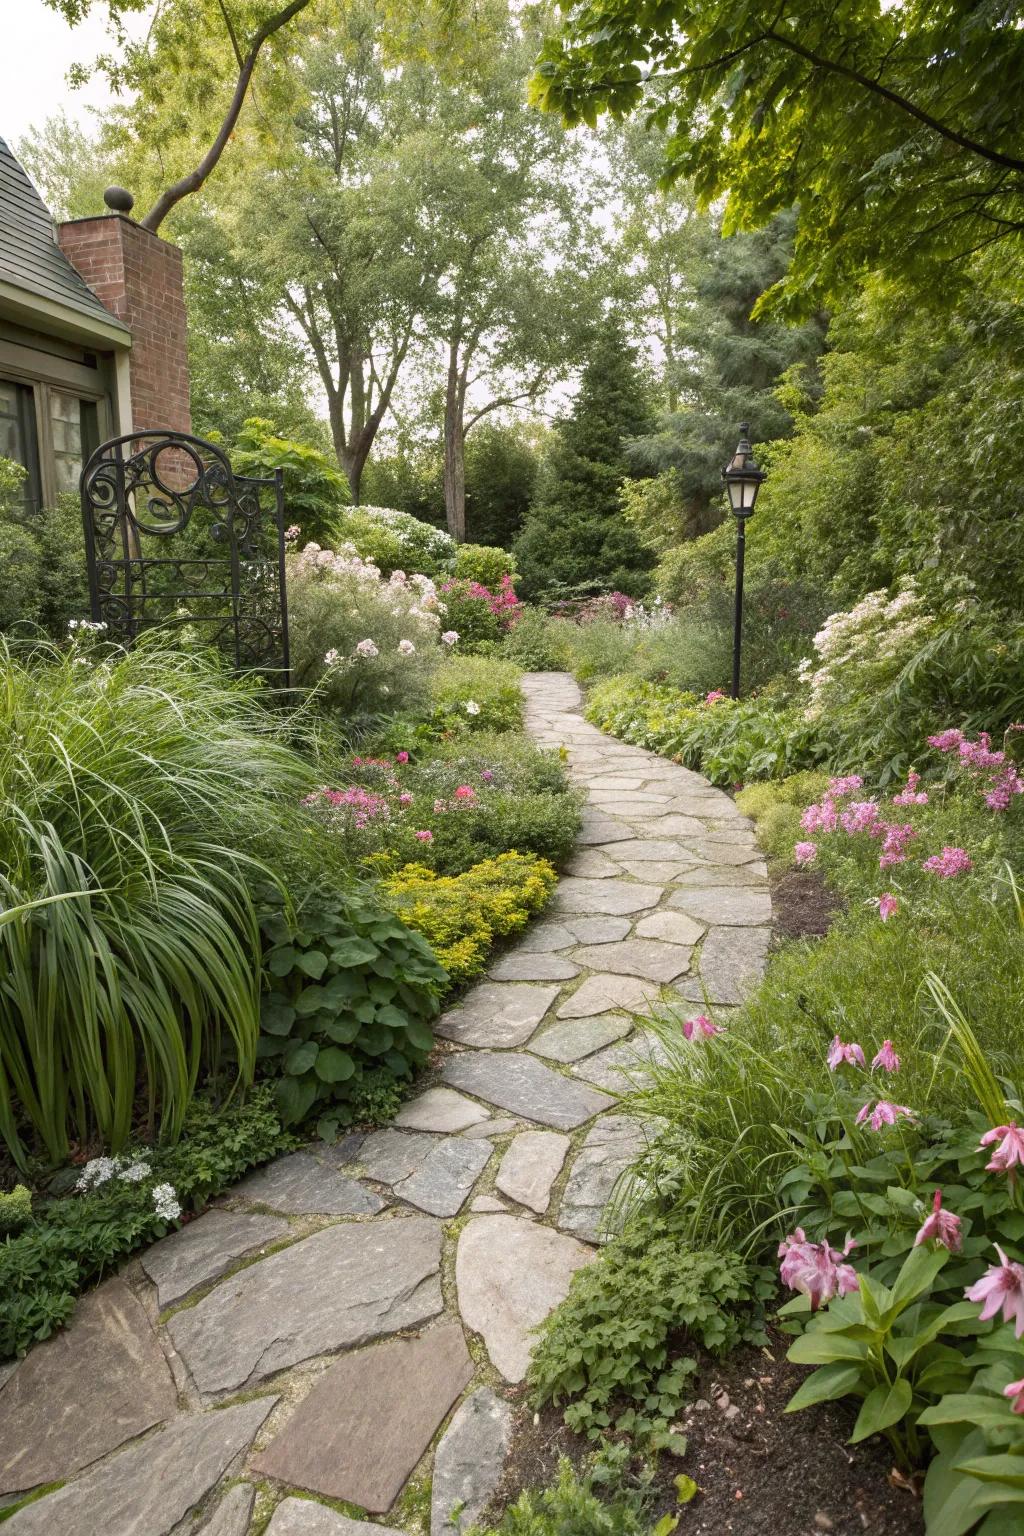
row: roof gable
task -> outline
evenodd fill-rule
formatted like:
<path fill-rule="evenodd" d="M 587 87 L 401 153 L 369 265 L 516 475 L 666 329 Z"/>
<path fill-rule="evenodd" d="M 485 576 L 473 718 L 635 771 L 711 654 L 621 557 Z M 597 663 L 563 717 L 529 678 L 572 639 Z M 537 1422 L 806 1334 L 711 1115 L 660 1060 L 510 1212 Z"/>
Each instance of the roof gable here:
<path fill-rule="evenodd" d="M 0 279 L 37 297 L 66 307 L 86 317 L 123 328 L 122 323 L 102 304 L 57 244 L 51 216 L 37 191 L 4 140 L 0 137 Z"/>

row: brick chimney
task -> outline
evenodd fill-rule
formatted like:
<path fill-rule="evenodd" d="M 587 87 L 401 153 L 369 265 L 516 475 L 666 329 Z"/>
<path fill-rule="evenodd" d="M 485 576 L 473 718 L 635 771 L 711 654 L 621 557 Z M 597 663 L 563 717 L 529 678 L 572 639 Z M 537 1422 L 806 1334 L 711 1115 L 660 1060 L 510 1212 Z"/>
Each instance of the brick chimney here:
<path fill-rule="evenodd" d="M 106 308 L 132 330 L 132 345 L 128 362 L 132 430 L 169 429 L 191 432 L 186 318 L 180 250 L 118 212 L 102 216 L 69 221 L 58 225 L 57 234 L 61 249 Z"/>

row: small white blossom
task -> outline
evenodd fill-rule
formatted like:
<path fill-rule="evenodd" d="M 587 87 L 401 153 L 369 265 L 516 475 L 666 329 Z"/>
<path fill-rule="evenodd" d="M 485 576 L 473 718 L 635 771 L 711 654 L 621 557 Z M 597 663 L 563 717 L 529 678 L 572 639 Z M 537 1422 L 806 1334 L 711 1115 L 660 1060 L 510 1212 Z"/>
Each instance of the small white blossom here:
<path fill-rule="evenodd" d="M 401 654 L 407 656 L 414 655 L 416 650 L 414 643 L 407 639 L 401 639 L 398 645 L 398 649 Z"/>
<path fill-rule="evenodd" d="M 474 700 L 468 700 L 464 706 L 466 713 L 472 716 L 476 716 L 480 714 L 481 708 L 479 704 Z"/>
<path fill-rule="evenodd" d="M 443 633 L 441 636 L 442 643 L 448 646 L 452 646 L 458 642 L 459 636 L 455 630 L 450 630 Z"/>
<path fill-rule="evenodd" d="M 378 648 L 371 638 L 365 638 L 356 645 L 356 653 L 362 657 L 373 658 L 379 655 Z"/>
<path fill-rule="evenodd" d="M 339 660 L 339 651 L 335 648 L 331 648 L 324 654 L 324 663 L 328 666 L 332 666 Z"/>
<path fill-rule="evenodd" d="M 182 1213 L 174 1188 L 169 1182 L 154 1186 L 152 1193 L 155 1212 L 162 1220 L 169 1221 L 176 1220 Z"/>

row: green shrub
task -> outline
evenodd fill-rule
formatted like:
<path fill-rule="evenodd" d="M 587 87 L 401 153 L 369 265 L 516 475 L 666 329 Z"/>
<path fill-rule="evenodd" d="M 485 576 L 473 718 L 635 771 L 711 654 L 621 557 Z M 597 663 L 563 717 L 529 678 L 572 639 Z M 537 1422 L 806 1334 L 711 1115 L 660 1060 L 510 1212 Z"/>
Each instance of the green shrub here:
<path fill-rule="evenodd" d="M 280 1073 L 275 1089 L 278 1108 L 286 1124 L 299 1124 L 317 1112 L 319 1133 L 327 1140 L 355 1119 L 361 1091 L 380 1088 L 380 1071 L 405 1081 L 425 1062 L 433 1046 L 432 1020 L 447 978 L 425 941 L 389 912 L 352 893 L 310 889 L 299 906 L 294 923 L 279 907 L 261 916 L 271 988 L 262 996 L 259 1056 L 264 1069 Z"/>
<path fill-rule="evenodd" d="M 694 1353 L 700 1349 L 722 1354 L 751 1332 L 747 1325 L 755 1295 L 753 1274 L 734 1254 L 686 1250 L 675 1232 L 640 1223 L 604 1247 L 594 1263 L 576 1271 L 566 1300 L 543 1324 L 528 1376 L 536 1403 L 566 1404 L 565 1419 L 569 1427 L 598 1440 L 614 1428 L 657 1446 L 672 1445 L 671 1421 L 676 1418 L 698 1368 Z"/>
<path fill-rule="evenodd" d="M 823 760 L 829 751 L 823 725 L 808 722 L 798 710 L 775 709 L 763 701 L 721 699 L 705 703 L 691 695 L 629 677 L 614 677 L 594 688 L 586 703 L 586 718 L 614 735 L 667 756 L 705 774 L 715 785 L 736 786 L 751 778 L 783 778 Z"/>
<path fill-rule="evenodd" d="M 587 682 L 629 671 L 638 638 L 636 631 L 618 621 L 605 618 L 598 618 L 578 625 L 562 620 L 565 625 L 565 643 L 569 653 L 571 669 L 580 681 Z"/>
<path fill-rule="evenodd" d="M 434 674 L 431 683 L 431 694 L 434 706 L 434 727 L 437 734 L 484 731 L 491 732 L 521 731 L 523 718 L 523 702 L 519 669 L 509 661 L 468 655 L 455 655 L 444 661 Z"/>
<path fill-rule="evenodd" d="M 514 627 L 503 637 L 499 654 L 526 671 L 552 671 L 569 670 L 571 666 L 571 650 L 568 639 L 569 625 L 563 621 L 553 620 L 541 609 L 524 605 Z"/>
<path fill-rule="evenodd" d="M 32 1218 L 32 1199 L 30 1191 L 24 1185 L 18 1184 L 9 1192 L 0 1192 L 0 1236 L 4 1236 L 21 1228 Z"/>
<path fill-rule="evenodd" d="M 118 1178 L 115 1172 L 85 1192 L 37 1202 L 30 1222 L 0 1245 L 0 1358 L 24 1353 L 33 1343 L 46 1338 L 70 1319 L 76 1294 L 116 1267 L 130 1252 L 164 1235 L 176 1217 L 161 1213 L 153 1194 L 161 1185 L 170 1185 L 174 1205 L 197 1212 L 247 1171 L 294 1144 L 282 1130 L 269 1087 L 255 1087 L 244 1104 L 224 1105 L 205 1098 L 194 1098 L 186 1116 L 181 1139 L 175 1148 L 140 1146 L 121 1165 L 142 1164 L 149 1170 L 142 1180 Z"/>
<path fill-rule="evenodd" d="M 254 416 L 246 420 L 230 453 L 232 467 L 237 474 L 261 478 L 271 477 L 278 468 L 283 471 L 285 524 L 299 526 L 303 543 L 313 540 L 322 541 L 328 538 L 341 510 L 350 500 L 348 482 L 335 463 L 318 448 L 277 435 L 274 423 Z"/>
<path fill-rule="evenodd" d="M 67 638 L 69 620 L 84 618 L 90 609 L 81 511 L 77 496 L 61 493 L 54 508 L 28 512 L 20 496 L 25 472 L 21 466 L 0 456 L 0 565 L 8 573 L 0 591 L 0 631 L 39 626 L 57 641 Z"/>
<path fill-rule="evenodd" d="M 332 533 L 332 543 L 350 543 L 362 558 L 377 565 L 385 576 L 399 569 L 409 575 L 417 573 L 434 578 L 449 570 L 455 557 L 456 545 L 448 533 L 419 518 L 392 508 L 362 505 L 348 510 L 336 520 Z"/>
<path fill-rule="evenodd" d="M 7 908 L 53 896 L 61 898 L 0 927 L 0 1134 L 17 1163 L 24 1165 L 31 1136 L 55 1163 L 65 1160 L 70 1136 L 118 1151 L 128 1140 L 141 1084 L 163 1138 L 176 1139 L 201 1072 L 216 1069 L 224 1041 L 231 1041 L 242 1082 L 252 1077 L 258 1033 L 259 931 L 249 885 L 268 876 L 253 853 L 302 839 L 298 798 L 310 788 L 311 770 L 281 738 L 286 725 L 208 660 L 162 649 L 154 636 L 130 650 L 0 650 L 0 899 Z"/>
<path fill-rule="evenodd" d="M 533 855 L 510 851 L 474 866 L 455 877 L 439 876 L 423 865 L 410 864 L 381 884 L 382 896 L 407 925 L 423 935 L 456 986 L 481 974 L 495 940 L 521 932 L 531 917 L 543 909 L 558 879 L 550 863 Z"/>
<path fill-rule="evenodd" d="M 794 844 L 805 837 L 799 822 L 804 808 L 819 798 L 828 786 L 828 775 L 821 772 L 801 772 L 779 781 L 749 785 L 736 795 L 736 804 L 742 813 L 752 818 L 756 824 L 758 841 L 770 859 L 780 864 L 789 865 L 792 861 Z"/>
<path fill-rule="evenodd" d="M 559 1464 L 557 1482 L 540 1490 L 524 1489 L 515 1502 L 507 1507 L 497 1527 L 471 1528 L 471 1536 L 648 1536 L 653 1524 L 646 1514 L 647 1500 L 642 1493 L 623 1485 L 619 1479 L 610 1491 L 602 1464 L 579 1477 L 568 1460 L 563 1458 Z M 662 1533 L 664 1521 L 653 1528 Z"/>
<path fill-rule="evenodd" d="M 505 549 L 494 546 L 469 543 L 463 543 L 456 546 L 453 574 L 456 579 L 474 582 L 496 591 L 500 586 L 503 578 L 508 577 L 514 582 L 518 576 L 513 555 Z"/>

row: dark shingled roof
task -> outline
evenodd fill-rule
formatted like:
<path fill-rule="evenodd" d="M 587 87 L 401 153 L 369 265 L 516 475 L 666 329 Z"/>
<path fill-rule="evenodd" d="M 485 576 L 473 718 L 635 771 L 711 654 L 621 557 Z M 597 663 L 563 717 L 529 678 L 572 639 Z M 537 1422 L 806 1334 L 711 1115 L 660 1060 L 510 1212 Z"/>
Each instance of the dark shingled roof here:
<path fill-rule="evenodd" d="M 55 239 L 52 218 L 35 188 L 4 140 L 0 137 L 0 279 L 39 297 L 64 306 L 88 318 L 126 329 L 120 321 L 106 309 L 61 250 Z"/>

